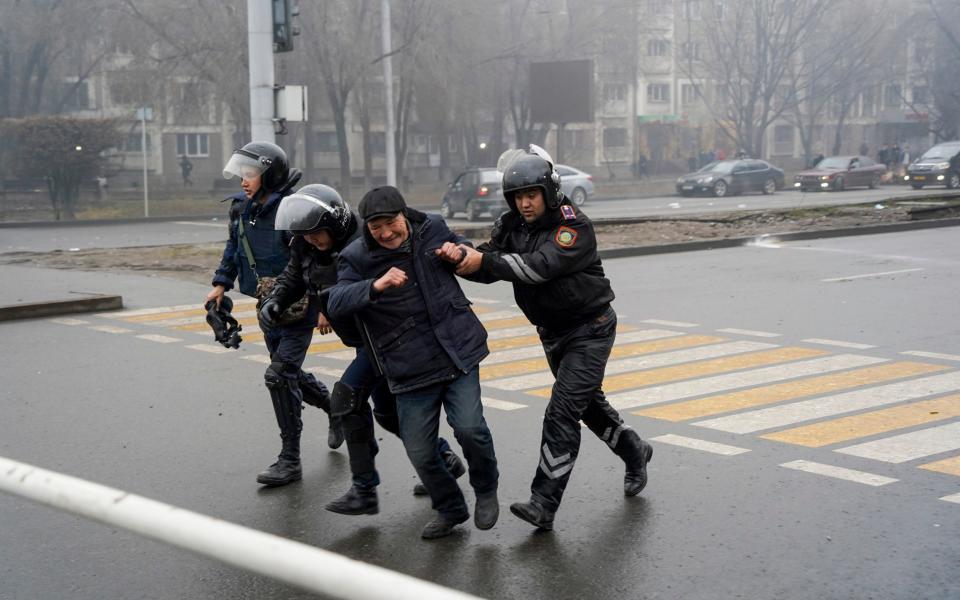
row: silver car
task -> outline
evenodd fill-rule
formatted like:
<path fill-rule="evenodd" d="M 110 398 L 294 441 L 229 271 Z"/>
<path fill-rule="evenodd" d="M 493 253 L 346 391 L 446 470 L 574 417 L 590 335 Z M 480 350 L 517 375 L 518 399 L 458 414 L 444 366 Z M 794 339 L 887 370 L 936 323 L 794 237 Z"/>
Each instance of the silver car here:
<path fill-rule="evenodd" d="M 594 194 L 594 187 L 592 175 L 570 166 L 557 164 L 555 168 L 561 179 L 561 190 L 565 196 L 569 198 L 574 205 L 581 206 Z"/>

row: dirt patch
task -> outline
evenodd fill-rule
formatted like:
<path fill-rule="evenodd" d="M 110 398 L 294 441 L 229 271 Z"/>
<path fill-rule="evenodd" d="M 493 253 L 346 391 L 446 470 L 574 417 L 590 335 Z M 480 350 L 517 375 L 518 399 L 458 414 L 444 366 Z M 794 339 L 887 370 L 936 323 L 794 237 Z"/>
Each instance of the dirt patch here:
<path fill-rule="evenodd" d="M 917 204 L 899 205 L 860 205 L 774 212 L 749 212 L 733 214 L 707 215 L 681 219 L 675 218 L 650 219 L 635 223 L 618 225 L 597 225 L 598 244 L 601 249 L 669 244 L 701 240 L 713 240 L 754 236 L 765 234 L 857 227 L 916 220 Z M 223 252 L 223 244 L 199 244 L 111 249 L 96 249 L 42 253 L 19 252 L 0 255 L 0 264 L 25 264 L 53 268 L 121 272 L 136 272 L 208 284 Z M 938 214 L 937 218 L 956 214 Z"/>

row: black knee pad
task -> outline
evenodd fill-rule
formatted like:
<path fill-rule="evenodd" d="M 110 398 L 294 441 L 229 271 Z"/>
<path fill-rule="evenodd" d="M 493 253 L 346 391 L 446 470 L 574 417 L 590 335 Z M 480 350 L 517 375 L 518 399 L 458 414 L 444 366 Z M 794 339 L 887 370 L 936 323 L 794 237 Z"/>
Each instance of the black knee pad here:
<path fill-rule="evenodd" d="M 330 398 L 330 414 L 333 416 L 344 416 L 354 412 L 359 408 L 362 397 L 360 390 L 356 390 L 347 384 L 339 381 L 334 384 L 333 391 Z"/>
<path fill-rule="evenodd" d="M 291 383 L 290 379 L 284 376 L 286 369 L 286 363 L 278 362 L 272 362 L 266 369 L 264 373 L 264 379 L 266 387 L 272 390 L 285 389 L 290 387 Z"/>

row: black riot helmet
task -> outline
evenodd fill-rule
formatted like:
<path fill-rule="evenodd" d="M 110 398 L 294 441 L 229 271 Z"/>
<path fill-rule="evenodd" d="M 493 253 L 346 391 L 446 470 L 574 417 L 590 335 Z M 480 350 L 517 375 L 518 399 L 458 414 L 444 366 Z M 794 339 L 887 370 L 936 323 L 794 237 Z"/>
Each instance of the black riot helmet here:
<path fill-rule="evenodd" d="M 503 173 L 502 190 L 507 203 L 512 211 L 517 211 L 513 193 L 526 188 L 537 187 L 541 188 L 547 209 L 557 209 L 562 202 L 563 196 L 560 187 L 560 177 L 554 168 L 552 159 L 548 153 L 536 145 L 531 145 L 529 150 L 509 150 L 503 153 L 498 161 L 498 170 Z"/>
<path fill-rule="evenodd" d="M 277 192 L 287 184 L 290 174 L 288 159 L 284 150 L 275 144 L 268 142 L 250 142 L 234 152 L 224 168 L 223 176 L 228 179 L 234 176 L 245 178 L 261 176 L 261 185 L 266 192 Z"/>
<path fill-rule="evenodd" d="M 298 234 L 307 233 L 327 229 L 335 240 L 341 241 L 350 237 L 357 229 L 357 220 L 349 206 L 334 188 L 321 184 L 309 184 L 298 189 L 295 193 L 282 199 L 275 220 L 276 229 L 288 230 Z"/>

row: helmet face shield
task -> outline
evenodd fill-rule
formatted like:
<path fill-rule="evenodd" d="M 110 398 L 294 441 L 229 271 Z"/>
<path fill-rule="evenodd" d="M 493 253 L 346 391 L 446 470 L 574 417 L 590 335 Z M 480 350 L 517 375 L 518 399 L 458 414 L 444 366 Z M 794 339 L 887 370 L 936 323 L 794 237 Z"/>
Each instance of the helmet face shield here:
<path fill-rule="evenodd" d="M 334 208 L 327 203 L 311 196 L 296 193 L 282 199 L 275 218 L 275 228 L 296 232 L 308 232 L 317 229 L 323 216 L 334 212 Z"/>
<path fill-rule="evenodd" d="M 241 151 L 235 151 L 223 169 L 223 175 L 225 179 L 229 179 L 234 176 L 244 179 L 253 179 L 262 175 L 269 167 L 271 163 L 269 159 L 250 155 Z"/>

